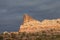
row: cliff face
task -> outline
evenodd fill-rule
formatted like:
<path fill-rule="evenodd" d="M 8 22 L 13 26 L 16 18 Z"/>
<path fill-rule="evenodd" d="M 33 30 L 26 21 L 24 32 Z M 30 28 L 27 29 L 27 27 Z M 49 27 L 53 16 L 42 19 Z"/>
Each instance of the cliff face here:
<path fill-rule="evenodd" d="M 22 25 L 20 27 L 19 32 L 35 32 L 44 31 L 51 30 L 52 29 L 56 31 L 60 31 L 60 19 L 46 20 L 48 19 L 46 19 L 41 22 L 37 20 L 33 19 L 33 18 L 26 14 L 24 16 L 24 21 Z"/>

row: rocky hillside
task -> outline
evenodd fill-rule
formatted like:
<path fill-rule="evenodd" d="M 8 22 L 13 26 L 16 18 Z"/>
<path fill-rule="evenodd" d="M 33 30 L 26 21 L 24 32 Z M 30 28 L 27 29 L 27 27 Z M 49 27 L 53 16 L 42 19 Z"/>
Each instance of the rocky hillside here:
<path fill-rule="evenodd" d="M 24 18 L 23 24 L 20 26 L 19 32 L 37 32 L 44 31 L 48 32 L 52 30 L 54 31 L 52 32 L 59 32 L 60 30 L 60 19 L 54 19 L 50 20 L 46 19 L 42 21 L 37 21 L 39 20 L 34 19 L 30 16 L 26 14 L 25 14 L 23 18 Z"/>

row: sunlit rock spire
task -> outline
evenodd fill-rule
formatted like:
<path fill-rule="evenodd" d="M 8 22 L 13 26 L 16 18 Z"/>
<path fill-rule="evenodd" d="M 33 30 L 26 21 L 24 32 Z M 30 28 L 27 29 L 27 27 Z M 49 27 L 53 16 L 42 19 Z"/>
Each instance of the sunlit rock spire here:
<path fill-rule="evenodd" d="M 33 18 L 27 14 L 24 14 L 23 19 L 24 19 L 24 23 L 27 22 L 31 21 L 32 19 L 33 21 Z"/>
<path fill-rule="evenodd" d="M 34 29 L 37 29 L 39 27 L 40 23 L 40 21 L 34 19 L 30 16 L 28 14 L 24 14 L 23 18 L 23 20 L 24 18 L 23 23 L 20 27 L 19 32 L 35 32 L 36 30 Z"/>

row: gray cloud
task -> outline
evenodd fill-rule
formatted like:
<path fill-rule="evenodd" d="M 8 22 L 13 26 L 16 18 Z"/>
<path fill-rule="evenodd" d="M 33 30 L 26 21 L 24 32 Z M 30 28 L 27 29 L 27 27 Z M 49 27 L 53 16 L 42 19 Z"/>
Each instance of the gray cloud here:
<path fill-rule="evenodd" d="M 28 13 L 30 15 L 34 18 L 40 20 L 47 19 L 60 18 L 60 0 L 0 0 L 0 30 L 3 30 L 1 31 L 0 32 L 8 30 L 6 31 L 17 31 L 19 28 L 20 23 L 21 24 L 23 20 L 22 21 L 23 17 L 22 17 L 24 13 Z M 9 30 L 9 28 L 10 28 L 10 29 Z"/>

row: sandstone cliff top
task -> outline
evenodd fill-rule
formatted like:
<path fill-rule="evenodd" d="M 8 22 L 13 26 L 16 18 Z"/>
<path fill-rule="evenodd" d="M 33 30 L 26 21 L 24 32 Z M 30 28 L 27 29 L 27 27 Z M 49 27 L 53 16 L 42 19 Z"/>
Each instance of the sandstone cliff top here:
<path fill-rule="evenodd" d="M 19 32 L 33 32 L 38 31 L 45 30 L 49 29 L 47 30 L 51 29 L 55 29 L 58 30 L 56 29 L 60 30 L 60 18 L 56 19 L 54 19 L 50 20 L 46 19 L 42 21 L 39 21 L 34 19 L 30 16 L 26 14 L 24 16 L 24 21 L 22 25 L 21 24 Z"/>
<path fill-rule="evenodd" d="M 46 24 L 51 23 L 60 23 L 60 18 L 56 19 L 51 19 L 53 20 L 46 19 L 42 21 L 39 21 L 34 19 L 30 16 L 28 14 L 24 14 L 23 19 L 24 17 L 24 23 L 33 21 L 37 21 L 43 24 L 44 24 L 48 23 Z"/>

